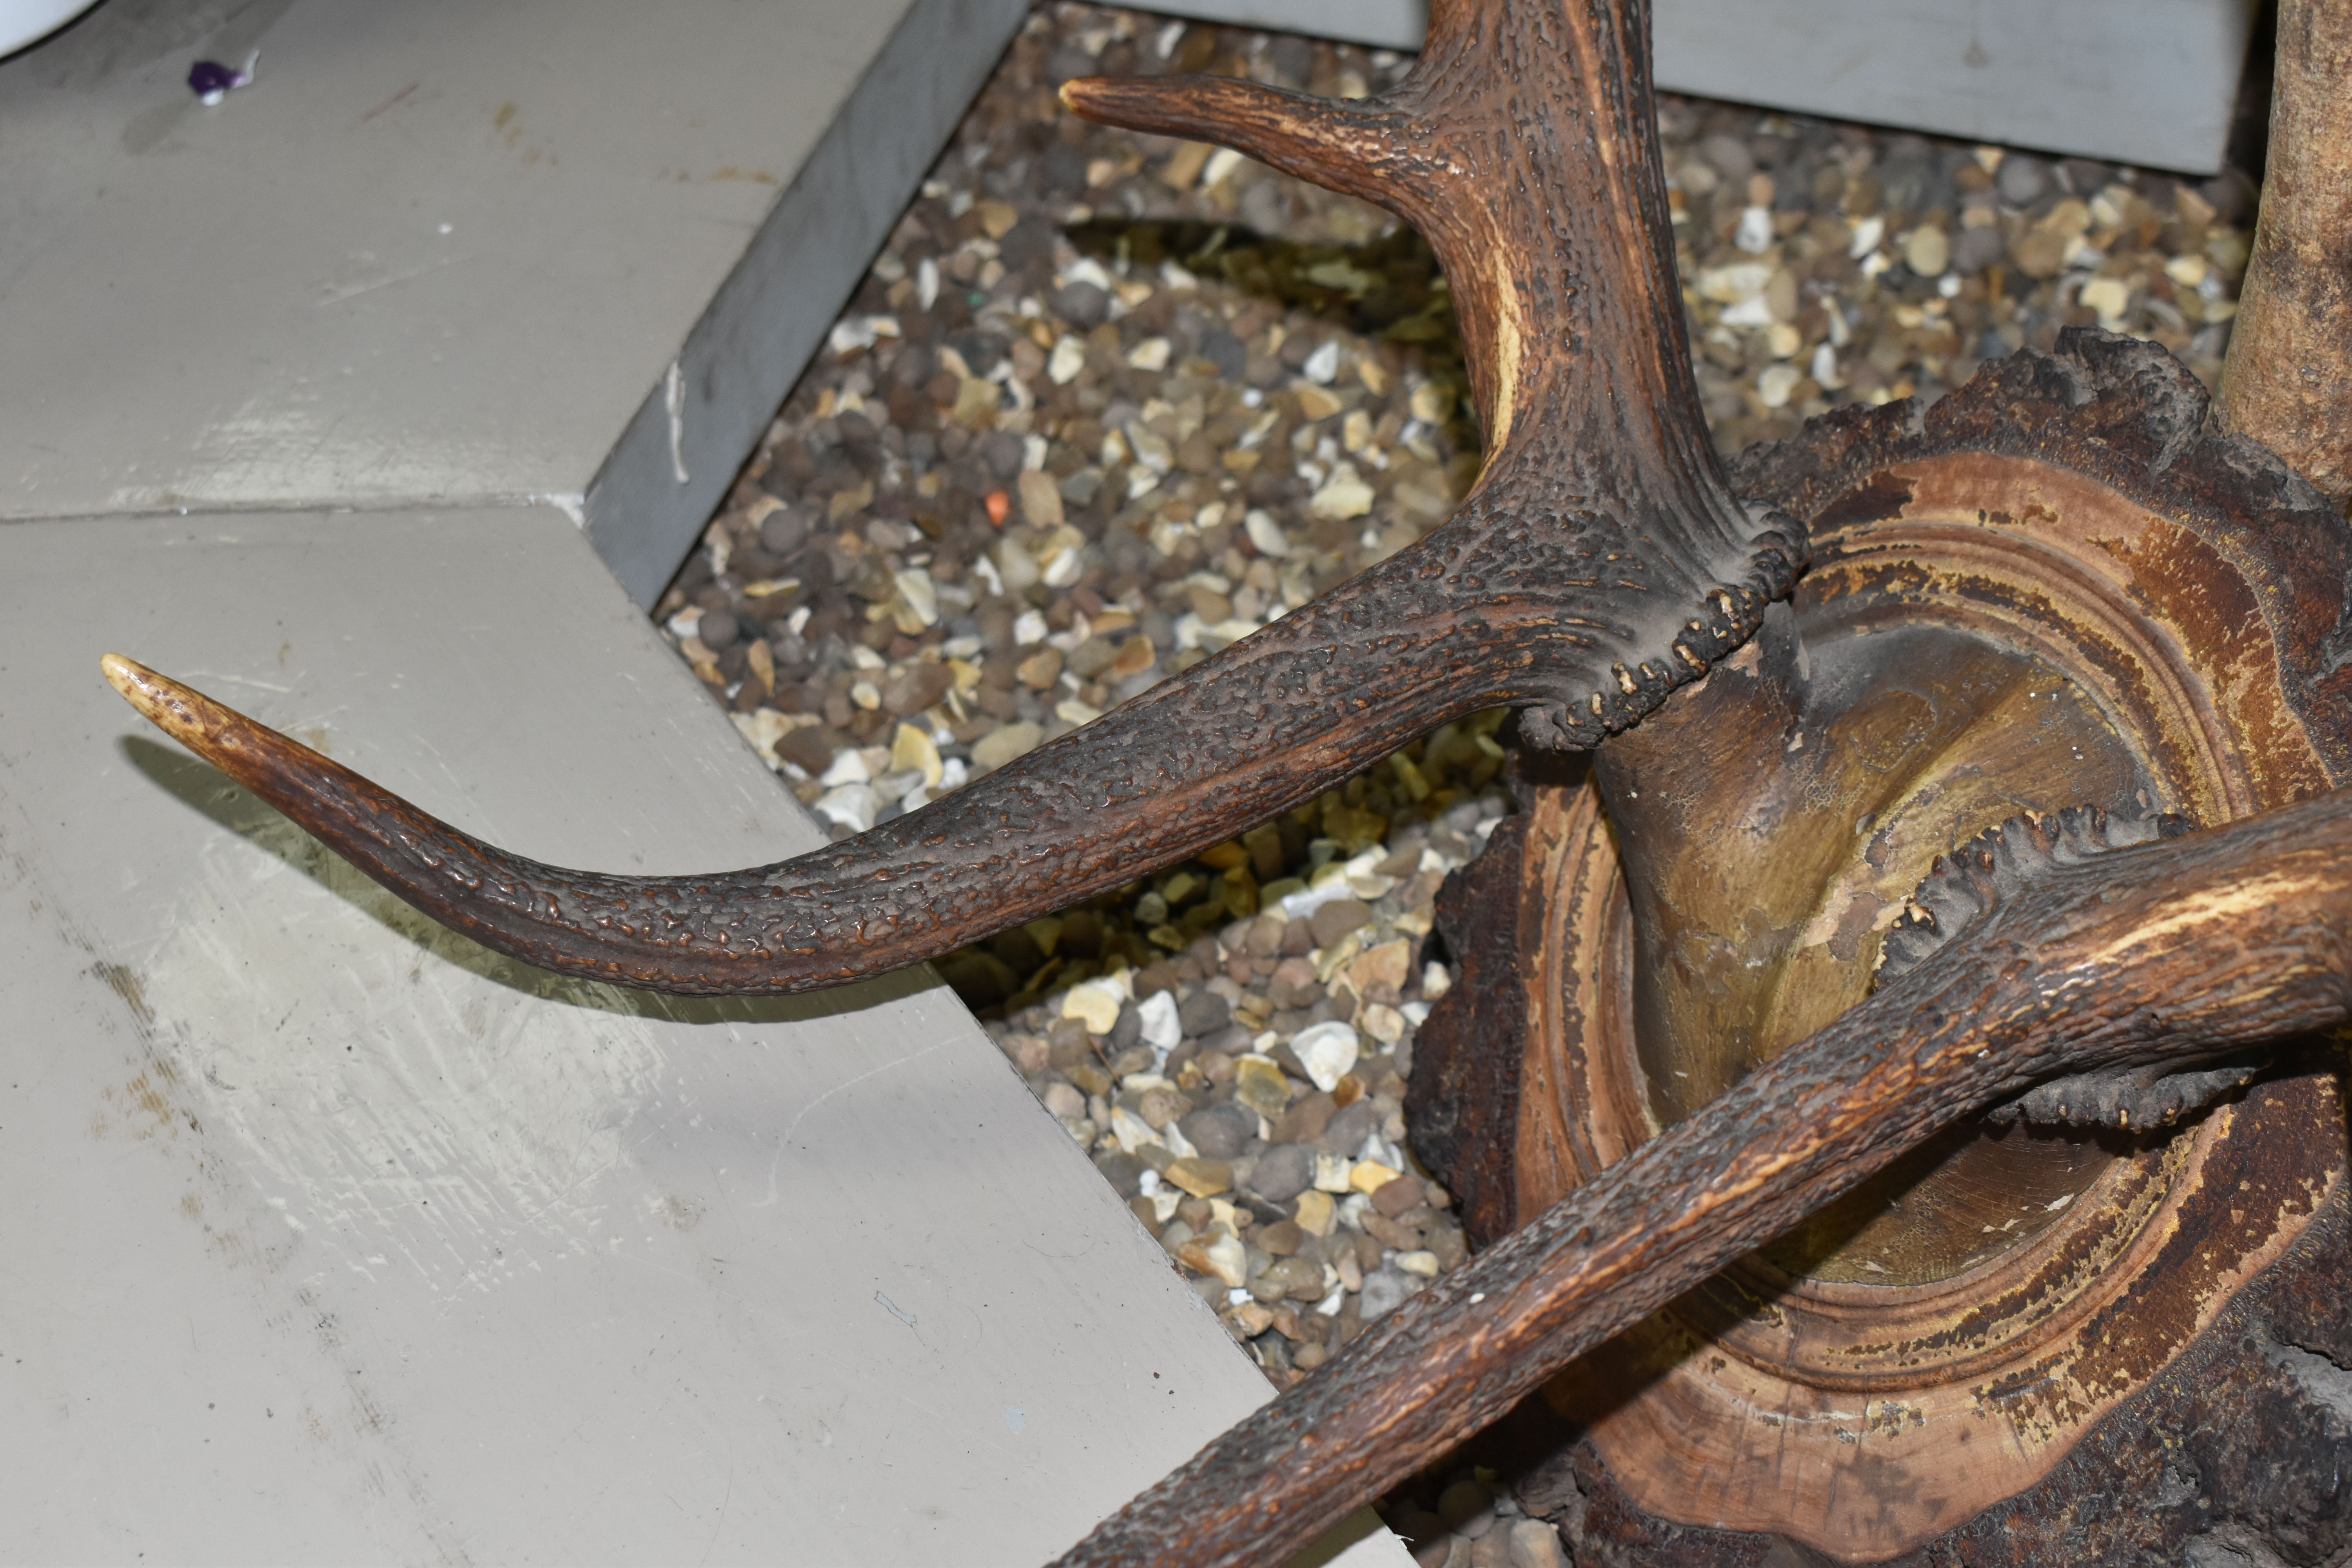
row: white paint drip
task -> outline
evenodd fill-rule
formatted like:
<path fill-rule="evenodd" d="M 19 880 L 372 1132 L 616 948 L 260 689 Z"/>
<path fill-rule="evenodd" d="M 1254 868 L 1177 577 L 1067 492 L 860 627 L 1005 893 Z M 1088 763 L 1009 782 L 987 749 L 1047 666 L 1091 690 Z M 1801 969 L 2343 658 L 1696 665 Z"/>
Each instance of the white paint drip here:
<path fill-rule="evenodd" d="M 607 1227 L 607 1177 L 624 1164 L 625 1129 L 655 1097 L 665 1062 L 640 1003 L 610 987 L 555 978 L 499 958 L 419 915 L 274 813 L 242 837 L 218 836 L 205 848 L 203 874 L 142 976 L 157 1017 L 173 1021 L 169 1049 L 213 1128 L 244 1149 L 243 1169 L 293 1228 L 364 1277 L 397 1259 L 443 1293 L 463 1285 L 483 1289 L 551 1256 L 588 1252 Z"/>
<path fill-rule="evenodd" d="M 683 458 L 685 392 L 680 363 L 674 360 L 668 367 L 665 381 L 665 391 L 669 429 L 669 448 L 675 482 L 682 487 L 689 482 L 689 476 Z"/>

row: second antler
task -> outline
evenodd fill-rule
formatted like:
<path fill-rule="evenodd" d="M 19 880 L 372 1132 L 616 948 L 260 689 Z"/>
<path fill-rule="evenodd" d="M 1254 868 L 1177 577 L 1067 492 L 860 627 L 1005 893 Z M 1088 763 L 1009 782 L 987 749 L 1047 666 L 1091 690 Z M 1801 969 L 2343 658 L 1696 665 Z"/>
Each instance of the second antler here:
<path fill-rule="evenodd" d="M 1221 140 L 1308 178 L 1390 206 L 1430 237 L 1457 299 L 1489 457 L 1459 513 L 1419 543 L 1087 726 L 948 798 L 839 845 L 776 865 L 698 876 L 620 877 L 546 866 L 486 845 L 312 752 L 131 660 L 109 658 L 108 676 L 142 712 L 404 899 L 489 947 L 536 964 L 648 989 L 713 994 L 812 990 L 915 963 L 1072 903 L 1209 846 L 1317 794 L 1445 721 L 1490 706 L 1521 708 L 1524 737 L 1540 745 L 1587 748 L 1634 721 L 1748 637 L 1805 563 L 1804 530 L 1783 516 L 1751 517 L 1727 487 L 1702 418 L 1688 357 L 1649 90 L 1646 8 L 1624 0 L 1461 0 L 1433 7 L 1428 47 L 1409 76 L 1388 95 L 1344 105 L 1219 77 L 1070 82 L 1063 95 L 1076 111 L 1110 124 Z"/>
<path fill-rule="evenodd" d="M 1338 1521 L 1498 1418 L 1552 1373 L 1853 1187 L 1942 1129 L 2048 1079 L 2122 1068 L 2191 1066 L 2282 1037 L 2339 1026 L 2352 1015 L 2352 792 L 2340 792 L 2217 829 L 2048 868 L 2018 896 L 1938 952 L 1385 1317 L 1313 1378 L 1247 1417 L 1096 1529 L 1057 1568 L 1192 1568 L 1282 1562 Z"/>

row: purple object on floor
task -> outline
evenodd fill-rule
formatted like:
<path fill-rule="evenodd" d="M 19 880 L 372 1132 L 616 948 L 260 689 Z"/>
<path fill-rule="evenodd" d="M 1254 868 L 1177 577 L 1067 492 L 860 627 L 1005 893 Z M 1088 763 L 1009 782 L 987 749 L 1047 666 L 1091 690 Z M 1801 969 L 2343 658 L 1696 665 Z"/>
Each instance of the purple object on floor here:
<path fill-rule="evenodd" d="M 229 91 L 247 84 L 251 79 L 250 72 L 235 68 L 212 60 L 199 60 L 193 65 L 188 75 L 188 85 L 206 106 L 217 105 Z"/>

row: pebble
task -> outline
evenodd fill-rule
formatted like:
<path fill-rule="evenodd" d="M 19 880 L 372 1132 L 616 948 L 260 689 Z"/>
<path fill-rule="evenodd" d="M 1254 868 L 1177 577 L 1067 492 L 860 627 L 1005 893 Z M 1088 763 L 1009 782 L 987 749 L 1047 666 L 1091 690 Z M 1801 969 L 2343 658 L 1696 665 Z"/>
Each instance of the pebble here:
<path fill-rule="evenodd" d="M 1244 1106 L 1234 1100 L 1198 1109 L 1182 1118 L 1179 1129 L 1204 1158 L 1229 1163 L 1243 1155 L 1256 1134 L 1256 1118 Z M 1263 1196 L 1283 1198 L 1295 1194 L 1267 1192 L 1265 1182 L 1265 1173 L 1262 1161 L 1260 1169 L 1254 1173 L 1254 1184 Z"/>
<path fill-rule="evenodd" d="M 1118 1022 L 1124 997 L 1121 988 L 1112 980 L 1091 980 L 1073 986 L 1061 999 L 1061 1016 L 1082 1022 L 1091 1034 L 1108 1035 Z"/>
<path fill-rule="evenodd" d="M 1035 748 L 1043 739 L 1043 728 L 1034 722 L 1022 721 L 1006 725 L 992 731 L 974 743 L 971 752 L 971 763 L 977 773 L 991 772 Z"/>
<path fill-rule="evenodd" d="M 1391 1311 L 1423 1286 L 1423 1281 L 1418 1278 L 1390 1268 L 1383 1268 L 1365 1274 L 1360 1296 L 1360 1309 L 1363 1321 L 1371 1322 Z"/>
<path fill-rule="evenodd" d="M 1301 1145 L 1287 1143 L 1270 1147 L 1256 1162 L 1251 1184 L 1262 1197 L 1278 1204 L 1287 1204 L 1310 1189 L 1314 1173 L 1314 1152 Z"/>
<path fill-rule="evenodd" d="M 1160 1173 L 1163 1179 L 1196 1197 L 1207 1197 L 1232 1190 L 1233 1177 L 1231 1166 L 1223 1162 L 1193 1156 L 1178 1159 Z"/>
<path fill-rule="evenodd" d="M 1356 1030 L 1346 1022 L 1328 1020 L 1302 1030 L 1291 1043 L 1293 1051 L 1316 1088 L 1329 1093 L 1359 1060 L 1360 1040 Z"/>
<path fill-rule="evenodd" d="M 1278 1116 L 1287 1109 L 1290 1097 L 1289 1081 L 1279 1066 L 1268 1058 L 1249 1055 L 1236 1064 L 1236 1099 L 1261 1116 Z"/>
<path fill-rule="evenodd" d="M 1136 1008 L 1139 1038 L 1160 1052 L 1178 1046 L 1188 1030 L 1183 1026 L 1178 1004 L 1172 993 L 1162 991 L 1144 999 Z"/>
<path fill-rule="evenodd" d="M 1211 1035 L 1225 1027 L 1231 1017 L 1231 1007 L 1224 998 L 1206 989 L 1196 991 L 1182 1003 L 1179 1015 L 1181 1035 L 1197 1037 Z"/>

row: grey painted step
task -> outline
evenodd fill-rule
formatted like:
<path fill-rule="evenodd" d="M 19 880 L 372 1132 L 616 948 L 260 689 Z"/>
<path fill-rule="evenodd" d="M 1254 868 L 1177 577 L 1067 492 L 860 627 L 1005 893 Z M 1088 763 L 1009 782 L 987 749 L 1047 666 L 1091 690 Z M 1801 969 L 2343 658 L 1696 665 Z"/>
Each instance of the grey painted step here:
<path fill-rule="evenodd" d="M 645 603 L 680 558 L 1023 15 L 1022 0 L 782 0 L 751 6 L 728 0 L 555 0 L 138 4 L 124 0 L 0 66 L 0 518 L 56 517 L 192 507 L 467 505 L 553 497 L 585 511 L 609 561 Z M 241 60 L 258 47 L 257 79 L 215 109 L 201 108 L 184 82 L 194 58 Z"/>
<path fill-rule="evenodd" d="M 96 658 L 116 648 L 188 679 L 471 828 L 542 858 L 625 871 L 703 869 L 780 858 L 820 841 L 803 815 L 724 723 L 560 512 L 520 507 L 489 511 L 237 514 L 0 525 L 0 1189 L 11 1196 L 0 1291 L 0 1468 L 10 1501 L 0 1552 L 9 1561 L 1039 1563 L 1268 1394 L 1261 1379 L 952 996 L 920 973 L 791 1002 L 670 1004 L 550 981 L 433 929 L 149 729 L 101 682 Z M 1357 1544 L 1349 1563 L 1402 1563 L 1383 1533 Z"/>
<path fill-rule="evenodd" d="M 1671 90 L 2000 143 L 2208 174 L 2221 168 L 2257 0 L 1655 0 L 1656 80 Z M 1154 9 L 1234 25 L 1296 31 L 1395 49 L 1418 49 L 1426 21 L 1426 0 L 1160 0 Z"/>

